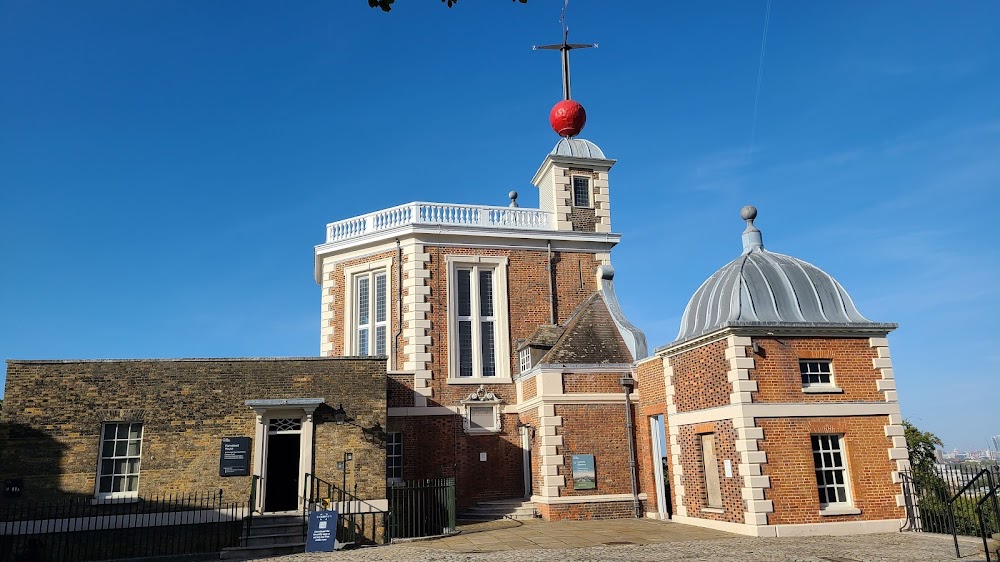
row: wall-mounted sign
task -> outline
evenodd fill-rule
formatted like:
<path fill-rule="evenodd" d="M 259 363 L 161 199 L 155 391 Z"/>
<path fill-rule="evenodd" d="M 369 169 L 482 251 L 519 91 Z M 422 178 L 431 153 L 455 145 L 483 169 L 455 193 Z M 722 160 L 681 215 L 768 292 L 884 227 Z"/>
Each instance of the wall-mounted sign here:
<path fill-rule="evenodd" d="M 310 512 L 309 517 L 307 540 L 305 550 L 307 552 L 333 552 L 336 542 L 336 534 L 338 522 L 338 513 L 335 509 L 330 511 L 316 511 Z"/>
<path fill-rule="evenodd" d="M 4 481 L 4 489 L 3 494 L 5 498 L 16 498 L 21 497 L 23 490 L 23 479 L 10 479 Z"/>
<path fill-rule="evenodd" d="M 240 476 L 246 476 L 250 474 L 250 455 L 251 439 L 248 437 L 224 437 L 222 440 L 220 454 L 219 475 L 223 477 Z"/>
<path fill-rule="evenodd" d="M 594 460 L 594 456 L 590 454 L 582 454 L 578 455 L 574 454 L 571 461 L 573 485 L 575 490 L 596 489 L 596 474 Z"/>

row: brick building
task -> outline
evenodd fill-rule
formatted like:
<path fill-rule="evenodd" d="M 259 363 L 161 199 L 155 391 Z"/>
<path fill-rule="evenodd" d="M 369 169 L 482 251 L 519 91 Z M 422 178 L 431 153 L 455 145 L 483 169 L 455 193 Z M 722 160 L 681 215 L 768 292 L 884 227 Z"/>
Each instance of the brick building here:
<path fill-rule="evenodd" d="M 27 492 L 68 491 L 81 494 L 132 493 L 135 485 L 189 489 L 207 486 L 241 487 L 245 482 L 215 476 L 206 467 L 218 461 L 218 439 L 229 434 L 253 436 L 253 475 L 279 470 L 300 481 L 308 473 L 335 480 L 343 451 L 354 450 L 353 472 L 368 498 L 386 497 L 386 487 L 403 480 L 455 477 L 460 509 L 493 500 L 522 499 L 545 519 L 650 516 L 755 535 L 895 531 L 902 516 L 899 475 L 908 465 L 886 336 L 896 325 L 868 321 L 833 277 L 806 262 L 764 250 L 753 207 L 744 208 L 743 254 L 710 277 L 690 299 L 677 340 L 649 354 L 644 335 L 624 317 L 615 295 L 611 252 L 622 236 L 611 231 L 611 160 L 591 141 L 566 136 L 544 158 L 532 180 L 539 192 L 539 207 L 498 206 L 414 202 L 327 224 L 325 241 L 315 248 L 314 278 L 321 287 L 320 358 L 277 360 L 204 360 L 89 362 L 9 362 L 0 476 L 24 478 Z M 141 456 L 124 455 L 125 471 L 105 473 L 103 451 L 111 427 L 127 451 L 136 427 L 143 438 Z M 329 425 L 334 405 L 343 403 L 361 426 L 385 428 L 385 450 L 362 441 L 356 427 Z M 60 461 L 31 453 L 29 434 L 50 439 Z M 302 505 L 302 497 L 271 506 L 265 496 L 257 509 L 269 512 Z"/>
<path fill-rule="evenodd" d="M 692 297 L 683 316 L 678 339 L 638 363 L 641 415 L 648 431 L 665 436 L 648 447 L 655 457 L 666 457 L 667 485 L 645 473 L 646 486 L 660 485 L 651 500 L 666 503 L 668 486 L 674 520 L 741 533 L 761 536 L 898 531 L 904 514 L 899 472 L 910 468 L 886 336 L 896 325 L 870 321 L 859 313 L 845 290 L 831 276 L 805 261 L 764 250 L 761 233 L 753 224 L 757 210 L 746 206 L 740 214 L 746 222 L 742 255 L 713 274 Z"/>

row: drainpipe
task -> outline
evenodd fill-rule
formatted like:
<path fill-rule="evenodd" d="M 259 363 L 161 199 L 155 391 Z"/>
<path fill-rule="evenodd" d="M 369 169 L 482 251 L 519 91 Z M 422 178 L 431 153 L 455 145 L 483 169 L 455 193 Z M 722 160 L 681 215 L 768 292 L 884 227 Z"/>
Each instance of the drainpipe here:
<path fill-rule="evenodd" d="M 629 463 L 631 478 L 631 484 L 633 507 L 635 519 L 641 518 L 641 508 L 638 496 L 637 485 L 637 475 L 636 456 L 633 438 L 633 431 L 634 427 L 630 399 L 630 395 L 637 383 L 630 373 L 620 378 L 619 382 L 624 392 L 625 398 L 626 428 L 626 437 L 629 448 Z"/>
<path fill-rule="evenodd" d="M 548 254 L 547 265 L 549 297 L 549 325 L 555 325 L 554 297 L 553 288 L 552 254 L 551 243 L 550 239 L 547 243 L 547 250 Z"/>
<path fill-rule="evenodd" d="M 402 283 L 402 265 L 401 261 L 402 253 L 399 239 L 397 237 L 396 242 L 396 276 L 397 282 L 396 286 L 397 296 L 397 329 L 394 334 L 393 339 L 395 346 L 399 346 L 399 338 L 402 333 L 403 314 L 402 311 L 403 306 Z M 398 367 L 397 354 L 398 356 L 398 349 L 393 348 L 390 361 L 391 366 L 391 370 L 395 371 Z"/>

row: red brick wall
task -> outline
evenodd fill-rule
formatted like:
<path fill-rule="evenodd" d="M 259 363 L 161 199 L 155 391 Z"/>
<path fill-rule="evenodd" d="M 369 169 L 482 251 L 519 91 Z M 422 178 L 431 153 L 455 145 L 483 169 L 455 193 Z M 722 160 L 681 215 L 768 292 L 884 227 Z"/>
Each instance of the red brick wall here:
<path fill-rule="evenodd" d="M 537 394 L 537 383 L 535 377 L 531 377 L 523 381 L 522 386 L 522 391 L 523 399 L 527 400 L 536 396 Z"/>
<path fill-rule="evenodd" d="M 567 373 L 562 376 L 563 384 L 563 392 L 567 394 L 574 393 L 605 393 L 622 394 L 623 391 L 618 381 L 624 374 L 621 373 L 593 374 Z"/>
<path fill-rule="evenodd" d="M 546 269 L 547 252 L 542 251 L 448 248 L 426 246 L 425 250 L 431 257 L 427 266 L 431 273 L 426 284 L 432 289 L 428 297 L 431 307 L 428 317 L 431 322 L 431 345 L 428 350 L 432 357 L 433 379 L 430 383 L 434 392 L 428 404 L 453 406 L 475 388 L 468 385 L 448 385 L 448 318 L 447 267 L 445 256 L 456 255 L 504 256 L 508 258 L 507 278 L 510 334 L 510 373 L 518 373 L 515 341 L 528 338 L 538 327 L 549 320 L 549 288 Z M 599 262 L 590 253 L 564 253 L 554 252 L 554 291 L 556 295 L 556 322 L 564 322 L 580 303 L 596 290 L 595 270 Z M 508 403 L 515 403 L 514 385 L 490 385 L 489 390 L 497 393 Z"/>
<path fill-rule="evenodd" d="M 681 462 L 683 466 L 684 503 L 689 517 L 739 523 L 745 523 L 745 504 L 742 498 L 742 478 L 738 470 L 740 457 L 735 447 L 737 434 L 731 421 L 725 420 L 681 427 L 678 439 L 681 450 Z M 702 511 L 708 507 L 701 447 L 701 437 L 702 433 L 715 433 L 716 469 L 719 475 L 724 513 L 720 514 Z M 732 477 L 725 477 L 724 462 L 728 458 L 732 465 Z"/>
<path fill-rule="evenodd" d="M 464 433 L 461 416 L 422 416 L 391 418 L 390 430 L 403 432 L 403 476 L 405 480 L 456 476 L 456 496 L 459 509 L 465 509 L 481 501 L 521 497 L 523 493 L 523 461 L 520 436 L 516 427 L 517 415 L 503 415 L 503 429 L 500 434 L 472 435 Z M 480 461 L 480 452 L 487 453 L 487 461 Z"/>
<path fill-rule="evenodd" d="M 557 435 L 563 435 L 563 445 L 557 448 L 557 454 L 564 456 L 564 463 L 559 469 L 559 473 L 565 477 L 566 485 L 560 489 L 560 496 L 612 494 L 631 493 L 628 443 L 625 438 L 624 396 L 622 404 L 570 405 L 555 405 L 555 415 L 562 416 L 563 425 L 557 428 Z M 574 490 L 572 483 L 571 454 L 594 454 L 597 483 L 595 489 L 583 490 Z"/>
<path fill-rule="evenodd" d="M 632 501 L 625 501 L 570 504 L 535 504 L 536 509 L 544 520 L 581 520 L 629 518 L 634 516 Z M 641 507 L 644 502 L 640 502 Z M 646 506 L 641 508 L 645 510 Z"/>
<path fill-rule="evenodd" d="M 881 401 L 885 399 L 877 390 L 875 381 L 881 379 L 881 373 L 873 367 L 872 359 L 876 357 L 876 350 L 870 347 L 867 338 L 753 338 L 763 350 L 763 355 L 753 355 L 748 347 L 748 356 L 754 357 L 755 367 L 750 373 L 750 378 L 758 382 L 758 391 L 752 394 L 753 402 L 836 402 Z M 833 381 L 845 392 L 837 394 L 803 394 L 799 365 L 799 359 L 832 359 Z"/>
<path fill-rule="evenodd" d="M 773 501 L 774 513 L 768 515 L 768 524 L 795 524 L 846 521 L 897 519 L 904 517 L 903 509 L 896 507 L 895 496 L 902 490 L 891 482 L 892 463 L 887 455 L 892 441 L 884 435 L 884 426 L 888 424 L 887 416 L 864 416 L 843 418 L 802 418 L 758 419 L 757 425 L 764 429 L 764 439 L 759 442 L 759 447 L 766 452 L 768 463 L 762 466 L 762 474 L 770 476 L 771 487 L 765 491 L 765 498 Z M 820 516 L 814 464 L 810 438 L 811 434 L 841 434 L 847 458 L 851 490 L 855 507 L 862 510 L 861 515 Z"/>
<path fill-rule="evenodd" d="M 732 386 L 728 379 L 729 361 L 725 358 L 726 340 L 721 340 L 682 353 L 670 358 L 670 364 L 673 368 L 673 381 L 676 391 L 674 399 L 678 412 L 683 412 L 721 406 L 729 405 Z"/>
<path fill-rule="evenodd" d="M 650 424 L 650 416 L 663 415 L 666 424 L 666 409 L 665 386 L 662 360 L 657 359 L 643 363 L 638 366 L 636 375 L 639 400 L 637 405 L 636 434 L 636 443 L 640 488 L 648 493 L 647 509 L 654 511 L 658 510 L 655 488 L 656 484 L 653 464 Z M 668 459 L 670 451 L 664 451 Z M 668 483 L 673 480 L 668 475 Z M 669 435 L 667 441 L 669 447 Z"/>

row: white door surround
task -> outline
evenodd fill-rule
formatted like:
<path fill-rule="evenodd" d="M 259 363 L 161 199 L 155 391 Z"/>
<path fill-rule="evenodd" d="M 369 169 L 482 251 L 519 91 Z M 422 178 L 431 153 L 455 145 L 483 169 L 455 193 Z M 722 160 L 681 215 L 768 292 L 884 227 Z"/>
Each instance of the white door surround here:
<path fill-rule="evenodd" d="M 253 448 L 253 474 L 261 478 L 261 483 L 266 479 L 268 428 L 271 420 L 287 418 L 301 418 L 300 436 L 299 487 L 297 508 L 300 512 L 304 506 L 305 499 L 302 494 L 302 485 L 305 481 L 305 475 L 312 471 L 313 457 L 314 411 L 325 402 L 323 398 L 296 398 L 292 399 L 272 399 L 248 400 L 244 403 L 253 409 L 256 415 L 256 423 Z M 262 513 L 264 508 L 264 494 L 265 486 L 259 485 L 254 506 L 255 512 Z"/>
<path fill-rule="evenodd" d="M 664 415 L 656 415 L 650 417 L 652 463 L 654 471 L 655 488 L 656 492 L 658 515 L 659 519 L 664 520 L 668 518 L 662 459 L 666 456 L 661 440 L 665 438 Z"/>

